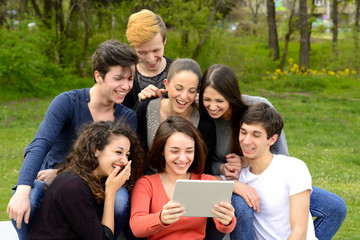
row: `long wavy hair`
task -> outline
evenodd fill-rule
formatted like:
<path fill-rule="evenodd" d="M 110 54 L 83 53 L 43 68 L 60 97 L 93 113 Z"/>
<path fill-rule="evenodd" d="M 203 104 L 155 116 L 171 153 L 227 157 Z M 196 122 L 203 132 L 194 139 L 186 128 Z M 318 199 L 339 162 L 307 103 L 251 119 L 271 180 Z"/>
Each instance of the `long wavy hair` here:
<path fill-rule="evenodd" d="M 136 135 L 126 123 L 122 119 L 114 122 L 110 121 L 104 121 L 94 122 L 84 126 L 81 130 L 77 138 L 65 160 L 59 167 L 58 174 L 65 172 L 71 172 L 81 177 L 89 186 L 97 202 L 100 203 L 104 201 L 105 195 L 105 184 L 106 178 L 101 178 L 93 174 L 93 171 L 99 166 L 99 162 L 95 154 L 96 149 L 101 151 L 110 143 L 112 136 L 123 136 L 129 139 L 131 146 L 129 160 L 132 160 L 131 171 L 131 175 L 128 181 L 123 186 L 130 192 L 135 182 L 143 173 L 145 164 L 143 151 Z"/>

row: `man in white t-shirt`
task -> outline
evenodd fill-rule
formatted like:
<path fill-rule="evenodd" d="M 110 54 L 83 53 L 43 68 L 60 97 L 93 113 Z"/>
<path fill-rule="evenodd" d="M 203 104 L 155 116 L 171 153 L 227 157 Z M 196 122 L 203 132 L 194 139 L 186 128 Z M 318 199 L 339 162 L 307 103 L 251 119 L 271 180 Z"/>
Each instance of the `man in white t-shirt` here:
<path fill-rule="evenodd" d="M 311 176 L 305 163 L 298 159 L 281 155 L 276 155 L 271 153 L 271 148 L 277 140 L 283 127 L 283 119 L 275 110 L 265 103 L 260 103 L 249 107 L 245 113 L 240 124 L 240 128 L 239 141 L 244 157 L 248 158 L 250 165 L 240 171 L 239 180 L 255 188 L 261 200 L 260 211 L 255 213 L 254 223 L 255 235 L 255 239 L 316 239 L 311 215 L 309 211 L 310 201 L 310 196 L 312 189 Z"/>

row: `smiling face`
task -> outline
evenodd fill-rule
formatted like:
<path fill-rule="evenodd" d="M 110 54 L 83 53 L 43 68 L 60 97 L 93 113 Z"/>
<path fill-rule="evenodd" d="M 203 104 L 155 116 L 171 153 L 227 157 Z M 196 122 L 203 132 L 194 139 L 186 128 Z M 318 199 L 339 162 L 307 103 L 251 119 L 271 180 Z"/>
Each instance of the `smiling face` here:
<path fill-rule="evenodd" d="M 175 74 L 172 78 L 170 82 L 166 79 L 164 81 L 167 92 L 168 90 L 168 95 L 171 108 L 174 113 L 181 115 L 183 113 L 190 107 L 195 100 L 198 88 L 199 80 L 197 75 L 191 71 L 182 71 Z"/>
<path fill-rule="evenodd" d="M 205 88 L 203 96 L 203 104 L 205 108 L 209 114 L 212 118 L 220 118 L 220 117 L 226 120 L 230 120 L 231 118 L 231 107 L 229 102 L 226 98 L 213 88 L 209 86 Z"/>
<path fill-rule="evenodd" d="M 168 138 L 164 147 L 165 168 L 165 172 L 171 174 L 177 175 L 177 176 L 181 177 L 186 174 L 194 159 L 195 153 L 195 144 L 194 139 L 187 135 L 181 132 L 175 132 Z"/>
<path fill-rule="evenodd" d="M 160 32 L 155 35 L 155 37 L 151 40 L 136 46 L 135 45 L 135 49 L 138 55 L 140 60 L 138 65 L 146 72 L 158 72 L 163 58 L 164 52 L 164 46 L 166 42 L 167 41 L 163 42 L 163 38 Z"/>
<path fill-rule="evenodd" d="M 240 129 L 239 135 L 239 139 L 241 150 L 242 148 L 243 155 L 251 160 L 258 159 L 262 158 L 268 154 L 271 154 L 270 150 L 270 146 L 276 142 L 278 135 L 276 134 L 268 139 L 267 138 L 267 133 L 262 123 L 255 123 L 250 125 L 243 123 Z"/>
<path fill-rule="evenodd" d="M 99 166 L 94 170 L 94 174 L 101 177 L 105 177 L 109 176 L 116 166 L 120 166 L 121 170 L 125 167 L 128 162 L 128 157 L 130 154 L 130 142 L 128 138 L 122 135 L 112 136 L 109 142 L 103 150 L 96 150 L 94 155 L 98 158 Z"/>
<path fill-rule="evenodd" d="M 101 89 L 102 97 L 108 101 L 113 102 L 117 104 L 121 104 L 123 102 L 126 95 L 131 89 L 133 85 L 133 81 L 135 69 L 135 66 L 131 66 L 130 68 L 124 68 L 119 65 L 115 66 L 111 66 L 103 79 L 98 71 L 95 71 L 96 84 L 99 84 Z"/>

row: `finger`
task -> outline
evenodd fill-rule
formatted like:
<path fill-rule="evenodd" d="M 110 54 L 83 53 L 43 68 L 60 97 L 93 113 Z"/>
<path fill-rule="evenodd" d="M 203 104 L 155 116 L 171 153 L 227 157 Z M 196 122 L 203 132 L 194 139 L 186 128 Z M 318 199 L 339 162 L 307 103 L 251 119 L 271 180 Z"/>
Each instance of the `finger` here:
<path fill-rule="evenodd" d="M 159 89 L 160 93 L 167 93 L 167 90 L 165 89 Z"/>
<path fill-rule="evenodd" d="M 23 214 L 18 214 L 15 220 L 15 217 L 14 219 L 16 222 L 18 230 L 19 229 L 21 229 L 21 225 L 23 216 Z"/>
<path fill-rule="evenodd" d="M 30 208 L 25 212 L 24 221 L 27 225 L 29 223 L 30 211 L 31 209 Z"/>

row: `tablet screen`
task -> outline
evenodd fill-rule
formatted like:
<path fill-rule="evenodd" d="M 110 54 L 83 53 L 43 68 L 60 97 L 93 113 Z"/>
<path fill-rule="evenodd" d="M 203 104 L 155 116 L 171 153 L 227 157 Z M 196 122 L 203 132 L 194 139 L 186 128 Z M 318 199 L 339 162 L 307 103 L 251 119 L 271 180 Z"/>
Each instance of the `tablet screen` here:
<path fill-rule="evenodd" d="M 183 216 L 200 217 L 216 217 L 210 210 L 214 209 L 214 205 L 222 201 L 230 202 L 233 190 L 234 185 L 233 181 L 192 180 L 191 180 L 177 180 L 176 182 L 174 194 L 172 200 L 179 203 L 185 207 L 186 214 Z"/>

